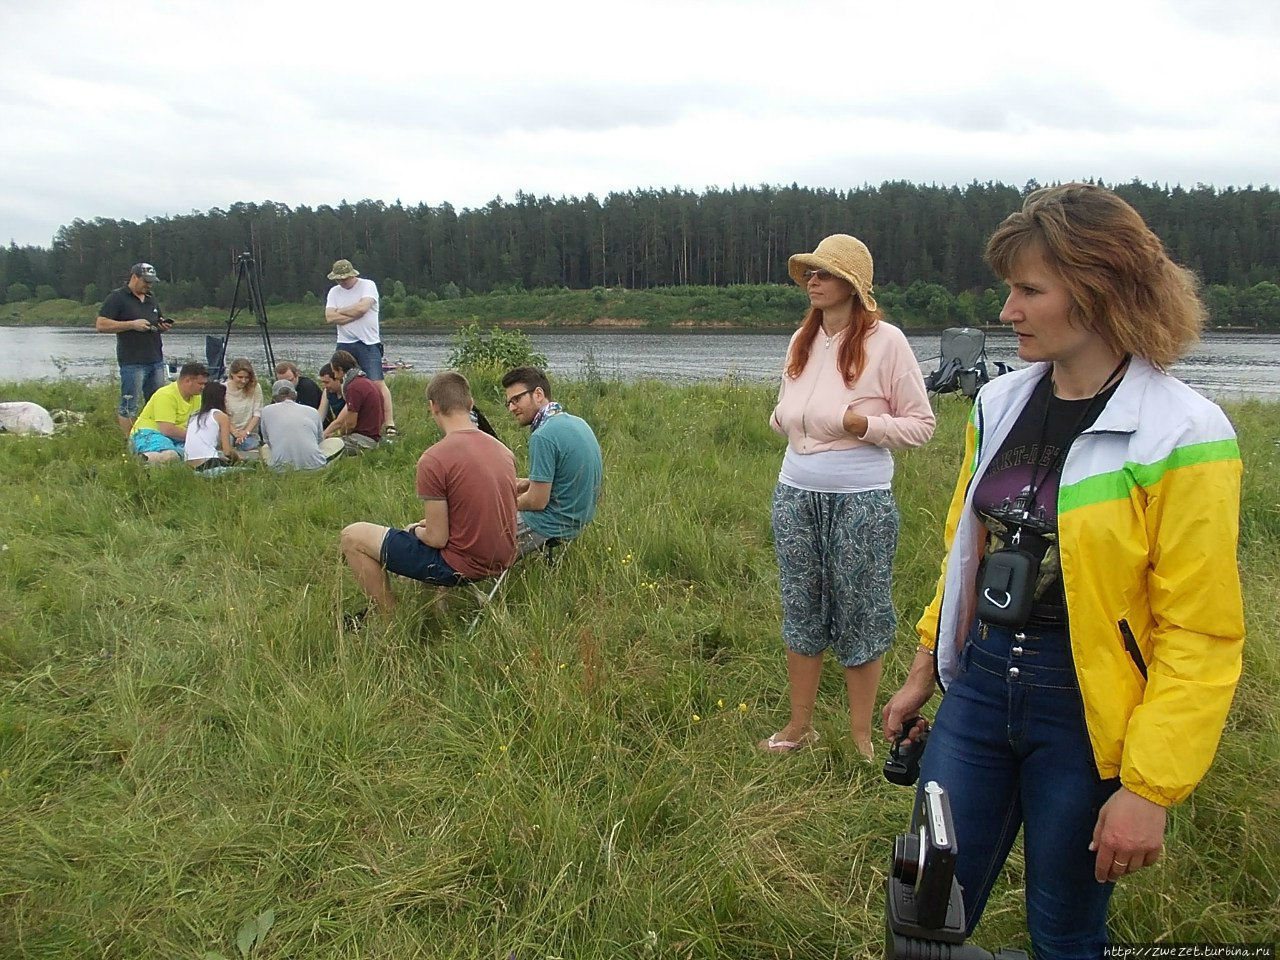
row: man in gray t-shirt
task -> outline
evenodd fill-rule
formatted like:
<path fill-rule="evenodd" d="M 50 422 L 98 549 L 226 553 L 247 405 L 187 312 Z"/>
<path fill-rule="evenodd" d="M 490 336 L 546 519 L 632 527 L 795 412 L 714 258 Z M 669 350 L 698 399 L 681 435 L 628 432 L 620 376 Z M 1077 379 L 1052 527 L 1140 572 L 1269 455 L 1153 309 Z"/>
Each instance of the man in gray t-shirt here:
<path fill-rule="evenodd" d="M 266 457 L 268 466 L 277 470 L 291 469 L 322 469 L 342 448 L 342 440 L 324 441 L 322 424 L 317 410 L 296 402 L 296 389 L 290 381 L 281 379 L 275 382 L 272 387 L 273 403 L 262 409 L 260 427 L 267 450 Z M 324 449 L 329 444 L 336 446 L 336 451 Z"/>

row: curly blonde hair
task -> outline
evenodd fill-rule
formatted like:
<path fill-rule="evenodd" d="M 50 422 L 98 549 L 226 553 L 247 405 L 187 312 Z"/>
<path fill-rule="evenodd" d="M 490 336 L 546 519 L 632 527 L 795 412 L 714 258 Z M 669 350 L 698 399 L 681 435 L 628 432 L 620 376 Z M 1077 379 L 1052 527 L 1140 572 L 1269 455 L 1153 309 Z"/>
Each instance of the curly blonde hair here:
<path fill-rule="evenodd" d="M 1199 337 L 1207 315 L 1194 274 L 1172 262 L 1160 241 L 1137 212 L 1111 190 L 1090 184 L 1072 183 L 1035 191 L 1026 198 L 1022 210 L 1007 217 L 988 240 L 985 259 L 999 277 L 1010 277 L 1020 257 L 1029 251 L 1038 251 L 1067 287 L 1073 302 L 1071 320 L 1101 336 L 1118 353 L 1138 355 L 1162 369 L 1174 364 Z"/>

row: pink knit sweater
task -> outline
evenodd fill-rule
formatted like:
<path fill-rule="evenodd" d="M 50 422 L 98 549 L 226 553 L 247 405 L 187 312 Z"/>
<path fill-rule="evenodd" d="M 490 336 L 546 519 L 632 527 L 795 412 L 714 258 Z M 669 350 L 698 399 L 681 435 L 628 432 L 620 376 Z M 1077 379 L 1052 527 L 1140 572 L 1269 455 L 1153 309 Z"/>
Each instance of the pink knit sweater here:
<path fill-rule="evenodd" d="M 935 418 L 928 399 L 921 371 L 904 334 L 896 327 L 881 320 L 867 339 L 865 369 L 851 386 L 846 386 L 836 361 L 844 330 L 829 341 L 820 329 L 813 341 L 806 365 L 798 378 L 783 377 L 779 398 L 770 420 L 773 429 L 787 437 L 790 449 L 801 454 L 847 449 L 867 444 L 893 449 L 916 447 L 928 441 L 934 432 Z M 867 432 L 859 439 L 843 430 L 843 414 L 847 408 L 868 418 Z"/>

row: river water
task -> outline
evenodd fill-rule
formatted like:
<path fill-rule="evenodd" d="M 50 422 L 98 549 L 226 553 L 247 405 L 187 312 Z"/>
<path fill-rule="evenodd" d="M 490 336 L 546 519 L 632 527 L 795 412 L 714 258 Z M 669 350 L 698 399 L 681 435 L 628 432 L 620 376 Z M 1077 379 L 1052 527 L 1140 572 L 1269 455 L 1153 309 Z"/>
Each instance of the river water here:
<path fill-rule="evenodd" d="M 627 380 L 652 379 L 674 382 L 717 380 L 730 375 L 750 380 L 777 381 L 789 334 L 785 332 L 651 332 L 574 330 L 530 333 L 535 349 L 546 356 L 553 373 L 572 378 L 583 376 L 592 366 L 602 377 Z M 1280 401 L 1280 335 L 1209 333 L 1172 372 L 1190 384 L 1215 399 L 1234 400 L 1253 398 Z M 48 328 L 0 328 L 0 382 L 63 377 L 84 380 L 116 377 L 115 338 L 86 329 Z M 423 332 L 387 331 L 387 358 L 412 362 L 416 373 L 429 373 L 444 368 L 452 341 L 452 331 Z M 276 360 L 292 360 L 312 375 L 333 353 L 333 340 L 323 332 L 286 331 L 271 334 Z M 228 356 L 247 356 L 263 374 L 264 350 L 256 326 L 238 324 L 229 341 Z M 175 330 L 165 334 L 165 353 L 170 359 L 203 358 L 205 332 Z M 1018 364 L 1014 337 L 1005 330 L 992 330 L 987 339 L 988 358 Z M 909 342 L 926 373 L 937 367 L 938 334 L 911 334 Z"/>

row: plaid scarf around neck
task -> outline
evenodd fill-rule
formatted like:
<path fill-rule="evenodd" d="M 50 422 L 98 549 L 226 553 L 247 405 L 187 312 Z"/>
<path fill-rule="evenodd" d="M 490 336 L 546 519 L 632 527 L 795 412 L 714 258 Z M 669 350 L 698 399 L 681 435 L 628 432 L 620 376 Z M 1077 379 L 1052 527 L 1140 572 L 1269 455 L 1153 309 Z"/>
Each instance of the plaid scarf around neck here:
<path fill-rule="evenodd" d="M 538 411 L 531 423 L 531 432 L 535 431 L 549 418 L 564 412 L 562 406 L 557 402 L 551 401 Z"/>

